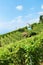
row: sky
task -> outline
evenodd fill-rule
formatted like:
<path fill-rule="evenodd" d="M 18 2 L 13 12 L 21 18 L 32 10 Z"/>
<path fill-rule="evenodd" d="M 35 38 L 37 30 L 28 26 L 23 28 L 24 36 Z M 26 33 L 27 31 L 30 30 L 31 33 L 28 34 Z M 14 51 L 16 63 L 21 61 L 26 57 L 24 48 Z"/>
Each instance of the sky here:
<path fill-rule="evenodd" d="M 0 0 L 0 34 L 4 34 L 12 31 L 25 26 L 29 23 L 30 24 L 37 22 L 39 22 L 39 16 L 42 15 L 43 15 L 43 0 Z"/>

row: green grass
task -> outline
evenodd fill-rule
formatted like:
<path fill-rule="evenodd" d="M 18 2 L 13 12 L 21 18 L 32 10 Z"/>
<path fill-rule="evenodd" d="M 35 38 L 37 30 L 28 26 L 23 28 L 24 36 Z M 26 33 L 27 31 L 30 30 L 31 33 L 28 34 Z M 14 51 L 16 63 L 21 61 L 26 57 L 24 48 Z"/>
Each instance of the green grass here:
<path fill-rule="evenodd" d="M 32 27 L 32 30 L 29 30 L 25 27 L 11 32 L 1 35 L 0 36 L 0 65 L 30 65 L 31 61 L 30 63 L 30 59 L 32 61 L 32 65 L 39 65 L 40 61 L 43 61 L 43 24 L 41 23 L 36 23 L 38 24 L 34 24 L 30 25 L 34 27 Z M 27 36 L 23 36 L 24 31 L 28 36 L 26 37 Z M 38 34 L 34 35 L 31 33 L 36 33 Z M 30 36 L 31 35 L 31 38 Z"/>
<path fill-rule="evenodd" d="M 26 65 L 28 64 L 28 57 L 30 56 L 30 54 L 35 54 L 35 55 L 39 55 L 39 53 L 43 53 L 43 46 L 42 45 L 43 43 L 42 43 L 42 40 L 43 40 L 43 32 L 39 35 L 30 38 L 24 39 L 22 40 L 14 43 L 11 43 L 9 45 L 6 45 L 5 46 L 0 48 L 0 60 L 2 61 L 0 62 L 1 65 L 1 62 L 3 62 L 2 64 L 7 63 L 3 61 L 6 61 L 6 60 L 9 61 L 9 63 L 15 64 L 16 63 L 16 65 L 18 65 L 17 63 L 19 62 L 19 65 L 21 64 L 18 60 L 21 60 L 21 58 L 23 59 L 23 56 L 22 57 L 20 56 L 20 59 L 19 59 L 19 56 L 18 56 L 19 54 L 18 54 L 19 52 L 21 53 L 20 55 L 22 54 L 22 51 L 23 51 L 23 54 L 25 54 L 25 56 L 24 56 L 25 57 L 25 56 L 29 56 L 27 57 L 27 64 L 25 64 Z M 37 56 L 37 59 L 38 59 L 39 57 Z M 14 62 L 12 63 L 11 60 Z M 21 52 L 19 50 L 21 50 Z M 36 51 L 38 51 L 38 53 Z M 27 55 L 28 53 L 29 55 Z M 22 49 L 24 49 L 22 50 Z M 40 51 L 40 50 L 42 50 Z M 35 58 L 36 59 L 36 57 Z M 25 60 L 26 61 L 26 59 Z M 24 50 L 24 51 L 23 51 Z M 31 53 L 30 52 L 31 52 Z M 41 56 L 40 56 L 41 57 Z M 16 58 L 17 58 L 17 59 Z M 10 60 L 11 59 L 11 60 Z M 13 60 L 12 59 L 13 59 Z M 16 59 L 16 60 L 15 59 Z M 34 60 L 34 59 L 33 60 Z M 37 60 L 38 61 L 38 60 Z M 24 61 L 23 62 L 24 62 Z M 30 62 L 29 62 L 30 63 Z M 10 65 L 10 64 L 9 65 Z"/>
<path fill-rule="evenodd" d="M 32 30 L 28 30 L 27 27 L 22 28 L 8 33 L 1 35 L 0 36 L 0 42 L 1 46 L 3 46 L 7 44 L 13 43 L 17 41 L 19 41 L 25 38 L 29 38 L 29 35 L 30 36 L 32 32 L 34 32 L 38 34 L 41 34 L 39 33 L 43 32 L 43 24 L 42 23 L 38 23 L 35 25 L 36 24 L 33 25 L 32 23 L 33 27 Z M 28 37 L 25 37 L 21 34 L 24 32 L 26 32 L 28 36 Z"/>

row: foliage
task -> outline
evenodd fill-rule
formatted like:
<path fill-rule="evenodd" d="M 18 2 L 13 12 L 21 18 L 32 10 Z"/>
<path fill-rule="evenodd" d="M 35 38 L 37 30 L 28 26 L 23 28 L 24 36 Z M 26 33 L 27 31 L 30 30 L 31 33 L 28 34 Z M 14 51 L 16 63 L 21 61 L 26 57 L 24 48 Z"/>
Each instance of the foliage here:
<path fill-rule="evenodd" d="M 27 64 L 31 65 L 29 64 L 35 65 L 39 65 L 40 60 L 42 60 L 41 57 L 43 57 L 42 54 L 43 56 L 43 39 L 42 41 L 43 37 L 42 35 L 43 35 L 43 34 L 37 36 L 36 36 L 22 40 L 18 42 L 7 45 L 1 48 L 0 49 L 0 65 L 7 65 L 5 64 L 10 65 L 10 64 L 15 65 L 29 65 Z M 4 51 L 3 52 L 3 50 L 4 50 Z"/>
<path fill-rule="evenodd" d="M 40 23 L 43 23 L 43 15 L 41 15 L 40 18 Z"/>
<path fill-rule="evenodd" d="M 40 62 L 43 62 L 43 24 L 42 23 L 38 24 L 40 23 L 35 23 L 31 25 L 32 29 L 33 30 L 28 30 L 27 27 L 21 28 L 12 32 L 10 32 L 6 34 L 0 35 L 0 65 L 39 65 Z M 27 36 L 22 36 L 25 35 Z"/>

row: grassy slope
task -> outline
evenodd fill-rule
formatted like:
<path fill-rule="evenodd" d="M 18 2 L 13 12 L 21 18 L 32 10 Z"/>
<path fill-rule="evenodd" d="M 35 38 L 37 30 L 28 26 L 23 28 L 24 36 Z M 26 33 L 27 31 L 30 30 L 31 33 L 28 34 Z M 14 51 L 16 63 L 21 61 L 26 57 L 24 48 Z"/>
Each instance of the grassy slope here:
<path fill-rule="evenodd" d="M 21 40 L 24 39 L 24 37 L 22 35 L 23 32 L 26 32 L 28 34 L 28 37 L 29 37 L 29 35 L 33 32 L 40 34 L 41 32 L 43 32 L 43 24 L 40 24 L 39 23 L 35 25 L 34 24 L 32 30 L 29 30 L 26 27 L 13 31 L 3 35 L 0 35 L 0 43 L 2 46 L 4 46 L 4 44 L 14 43 L 13 43 Z M 25 38 L 26 38 L 26 37 Z"/>
<path fill-rule="evenodd" d="M 10 43 L 9 45 L 5 45 L 4 47 L 0 47 L 0 60 L 2 61 L 0 63 L 3 62 L 3 64 L 2 65 L 4 65 L 4 63 L 6 63 L 5 61 L 7 60 L 7 61 L 9 61 L 9 63 L 12 63 L 12 65 L 14 64 L 11 61 L 13 59 L 13 62 L 15 61 L 15 62 L 19 60 L 16 60 L 16 61 L 15 60 L 17 58 L 19 59 L 17 54 L 19 51 L 20 48 L 23 48 L 26 52 L 30 53 L 30 51 L 34 53 L 35 52 L 36 55 L 36 50 L 35 49 L 37 49 L 37 52 L 39 48 L 41 47 L 42 44 L 42 40 L 43 40 L 43 32 L 40 35 L 37 35 L 33 37 L 33 36 L 29 38 L 18 41 L 21 41 L 15 42 L 15 43 Z M 40 51 L 40 53 L 43 52 L 43 50 L 42 51 Z M 22 50 L 21 52 L 24 51 Z M 11 59 L 11 60 L 8 59 Z M 18 65 L 18 64 L 15 64 Z M 21 59 L 21 57 L 20 58 Z M 26 54 L 27 54 L 27 53 Z M 4 60 L 5 60 L 5 61 Z M 1 64 L 0 65 L 1 65 Z M 7 64 L 8 65 L 8 64 Z M 9 64 L 10 65 L 10 64 Z M 20 64 L 19 65 L 20 65 Z"/>
<path fill-rule="evenodd" d="M 0 60 L 3 60 L 4 63 L 4 60 L 9 60 L 10 58 L 13 59 L 13 56 L 16 56 L 16 53 L 19 51 L 20 48 L 22 48 L 26 50 L 29 48 L 28 54 L 30 51 L 33 51 L 34 52 L 35 48 L 39 48 L 41 45 L 43 41 L 43 24 L 38 24 L 33 26 L 33 29 L 30 31 L 26 29 L 25 30 L 21 32 L 17 30 L 16 32 L 14 31 L 9 33 L 1 36 L 1 39 L 0 40 L 3 40 L 4 39 L 4 43 L 2 42 L 4 46 L 4 47 L 0 47 Z M 25 32 L 28 32 L 29 33 L 29 32 L 35 32 L 39 34 L 35 36 L 29 37 L 28 38 L 23 38 L 23 37 L 21 37 L 21 34 L 25 31 Z M 6 44 L 4 45 L 5 41 L 6 41 L 6 43 L 11 43 L 6 45 Z M 11 37 L 9 38 L 9 37 Z M 13 40 L 13 39 L 15 39 Z M 15 40 L 17 40 L 15 41 Z M 13 61 L 14 61 L 15 59 Z M 4 36 L 4 37 L 3 36 Z M 12 42 L 13 41 L 13 42 Z M 10 64 L 9 64 L 10 65 Z M 12 65 L 13 65 L 13 64 Z"/>
<path fill-rule="evenodd" d="M 33 37 L 21 40 L 17 42 L 16 41 L 14 45 L 14 43 L 10 43 L 10 44 L 3 46 L 5 47 L 0 47 L 0 55 L 3 53 L 7 54 L 4 52 L 10 51 L 7 49 L 12 48 L 12 52 L 10 53 L 14 52 L 14 49 L 16 53 L 21 46 L 21 48 L 24 47 L 26 44 L 28 48 L 29 45 L 29 48 L 32 44 L 32 46 L 36 44 L 36 46 L 39 42 L 39 46 L 40 45 L 39 41 L 40 43 L 41 39 L 43 39 L 43 32 L 39 35 L 37 35 Z M 15 46 L 16 46 L 17 47 L 15 47 Z M 15 49 L 16 48 L 16 51 Z M 3 50 L 4 50 L 4 51 L 3 52 Z M 8 53 L 9 55 L 9 52 Z"/>

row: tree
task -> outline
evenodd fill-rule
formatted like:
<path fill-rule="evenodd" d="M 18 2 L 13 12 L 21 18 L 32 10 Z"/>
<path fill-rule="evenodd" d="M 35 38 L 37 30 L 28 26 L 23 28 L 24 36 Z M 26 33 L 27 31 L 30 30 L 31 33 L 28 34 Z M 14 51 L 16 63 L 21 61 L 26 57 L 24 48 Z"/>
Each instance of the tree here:
<path fill-rule="evenodd" d="M 40 18 L 40 24 L 42 22 L 43 24 L 43 15 L 41 15 Z"/>

